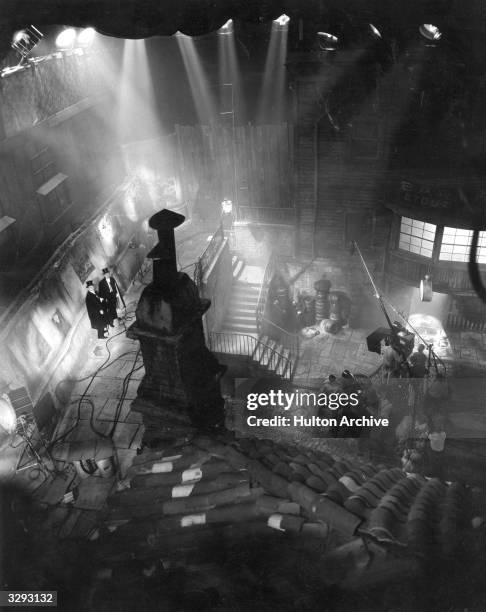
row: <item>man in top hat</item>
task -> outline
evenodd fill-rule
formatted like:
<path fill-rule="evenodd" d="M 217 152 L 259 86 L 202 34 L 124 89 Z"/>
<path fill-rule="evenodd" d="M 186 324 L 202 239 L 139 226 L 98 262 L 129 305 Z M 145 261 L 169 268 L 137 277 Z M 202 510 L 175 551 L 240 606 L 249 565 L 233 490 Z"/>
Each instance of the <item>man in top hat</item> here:
<path fill-rule="evenodd" d="M 91 325 L 92 328 L 97 330 L 99 339 L 107 337 L 105 334 L 108 322 L 107 304 L 105 300 L 96 292 L 92 281 L 88 279 L 86 286 L 88 290 L 86 296 L 86 306 Z"/>
<path fill-rule="evenodd" d="M 109 325 L 114 328 L 113 321 L 118 318 L 117 309 L 118 299 L 120 309 L 122 304 L 125 309 L 125 302 L 114 277 L 110 273 L 109 268 L 104 268 L 102 271 L 104 278 L 99 283 L 98 289 L 100 296 L 106 300 Z"/>

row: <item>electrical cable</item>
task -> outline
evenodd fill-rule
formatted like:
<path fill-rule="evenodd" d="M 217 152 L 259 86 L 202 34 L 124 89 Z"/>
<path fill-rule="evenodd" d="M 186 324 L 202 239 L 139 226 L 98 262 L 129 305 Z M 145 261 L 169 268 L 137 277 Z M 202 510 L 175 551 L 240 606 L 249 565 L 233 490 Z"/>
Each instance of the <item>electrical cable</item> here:
<path fill-rule="evenodd" d="M 81 397 L 78 403 L 78 417 L 75 424 L 68 430 L 51 443 L 50 447 L 57 443 L 69 433 L 75 429 L 79 423 L 80 419 L 80 408 L 82 404 L 87 404 L 90 409 L 90 417 L 89 422 L 91 430 L 98 436 L 107 439 L 112 437 L 119 419 L 123 403 L 125 400 L 128 387 L 132 374 L 142 368 L 144 365 L 143 363 L 136 367 L 137 360 L 140 353 L 140 350 L 139 350 L 129 373 L 125 376 L 122 387 L 122 393 L 116 408 L 113 424 L 108 434 L 102 432 L 96 429 L 94 422 L 95 406 L 91 398 Z M 51 453 L 52 459 L 56 461 L 63 461 L 56 457 Z"/>
<path fill-rule="evenodd" d="M 78 383 L 83 382 L 91 378 L 94 373 L 91 373 L 81 378 L 65 378 L 58 382 L 54 392 L 57 398 L 61 400 L 58 394 L 58 388 L 62 385 L 69 382 Z M 129 355 L 136 354 L 137 351 L 135 349 L 127 351 L 118 356 L 104 366 L 97 369 L 95 373 L 97 373 L 110 367 L 119 360 Z"/>
<path fill-rule="evenodd" d="M 106 340 L 105 345 L 108 355 L 104 362 L 101 365 L 93 374 L 90 381 L 85 389 L 78 402 L 77 416 L 74 425 L 50 442 L 46 449 L 49 451 L 59 442 L 62 440 L 77 427 L 81 419 L 81 406 L 86 395 L 94 380 L 102 369 L 105 367 L 110 360 L 111 354 L 108 344 L 116 337 L 126 332 L 126 326 L 122 318 L 122 322 L 124 326 L 124 330 L 121 331 L 107 339 Z"/>
<path fill-rule="evenodd" d="M 129 373 L 125 377 L 122 388 L 122 393 L 119 399 L 115 413 L 112 427 L 110 431 L 109 437 L 112 437 L 118 423 L 123 405 L 125 400 L 132 374 L 137 371 L 144 367 L 143 363 L 136 367 L 135 367 L 139 356 L 141 351 L 139 350 L 136 358 Z"/>

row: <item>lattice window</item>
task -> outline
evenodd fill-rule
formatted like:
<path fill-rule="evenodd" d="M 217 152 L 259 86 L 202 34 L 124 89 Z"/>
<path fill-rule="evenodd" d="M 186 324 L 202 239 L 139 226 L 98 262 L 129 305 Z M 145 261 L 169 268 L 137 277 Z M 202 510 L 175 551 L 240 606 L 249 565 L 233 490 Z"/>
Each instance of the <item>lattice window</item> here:
<path fill-rule="evenodd" d="M 399 248 L 406 251 L 431 258 L 432 256 L 433 248 L 436 232 L 436 225 L 420 221 L 405 217 L 402 217 L 400 231 Z"/>
<path fill-rule="evenodd" d="M 473 232 L 472 230 L 454 228 L 445 226 L 441 245 L 439 259 L 446 261 L 467 262 L 469 257 L 469 253 Z M 486 232 L 480 232 L 478 241 L 477 260 L 480 263 L 486 263 Z"/>

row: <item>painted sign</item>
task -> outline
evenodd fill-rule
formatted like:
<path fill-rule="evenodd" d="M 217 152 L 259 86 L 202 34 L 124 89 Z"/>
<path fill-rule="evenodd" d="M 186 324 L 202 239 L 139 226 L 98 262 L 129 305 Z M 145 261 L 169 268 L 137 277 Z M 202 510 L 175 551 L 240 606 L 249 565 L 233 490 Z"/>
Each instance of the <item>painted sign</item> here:
<path fill-rule="evenodd" d="M 455 189 L 437 188 L 431 188 L 428 186 L 419 185 L 403 180 L 400 187 L 402 202 L 423 208 L 444 209 L 451 209 L 453 201 L 457 201 L 457 193 Z"/>

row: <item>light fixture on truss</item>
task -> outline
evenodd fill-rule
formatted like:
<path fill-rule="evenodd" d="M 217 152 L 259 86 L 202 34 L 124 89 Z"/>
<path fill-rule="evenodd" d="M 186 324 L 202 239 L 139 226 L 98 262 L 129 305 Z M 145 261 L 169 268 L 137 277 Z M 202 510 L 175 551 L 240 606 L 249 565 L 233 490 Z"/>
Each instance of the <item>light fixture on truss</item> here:
<path fill-rule="evenodd" d="M 25 62 L 29 58 L 30 54 L 34 48 L 40 41 L 43 37 L 43 35 L 34 25 L 30 25 L 25 28 L 15 33 L 12 41 L 11 46 L 21 57 L 21 63 Z"/>

